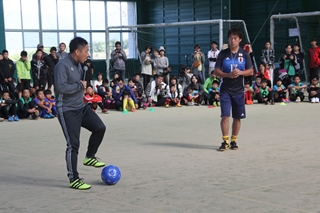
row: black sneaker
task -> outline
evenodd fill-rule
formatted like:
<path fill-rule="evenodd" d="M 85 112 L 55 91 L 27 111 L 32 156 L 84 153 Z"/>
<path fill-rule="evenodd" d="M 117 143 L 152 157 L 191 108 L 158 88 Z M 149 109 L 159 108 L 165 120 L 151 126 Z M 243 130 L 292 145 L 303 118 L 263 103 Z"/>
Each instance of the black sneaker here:
<path fill-rule="evenodd" d="M 235 150 L 239 149 L 238 148 L 237 143 L 235 142 L 231 142 L 230 145 L 230 149 Z"/>
<path fill-rule="evenodd" d="M 224 151 L 228 149 L 229 148 L 229 144 L 225 141 L 223 142 L 222 142 L 221 146 L 219 148 L 220 151 Z"/>

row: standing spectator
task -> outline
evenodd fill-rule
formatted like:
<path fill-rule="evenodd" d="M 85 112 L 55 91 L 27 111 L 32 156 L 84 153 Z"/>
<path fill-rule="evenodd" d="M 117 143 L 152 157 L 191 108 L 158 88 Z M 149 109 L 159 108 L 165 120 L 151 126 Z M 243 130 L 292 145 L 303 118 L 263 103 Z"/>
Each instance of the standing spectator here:
<path fill-rule="evenodd" d="M 313 61 L 316 63 L 317 67 L 317 72 L 316 72 L 319 77 L 320 73 L 320 47 L 318 46 L 315 51 L 313 55 Z"/>
<path fill-rule="evenodd" d="M 19 60 L 16 62 L 16 66 L 18 81 L 18 87 L 19 97 L 21 97 L 24 90 L 27 89 L 29 90 L 30 86 L 31 75 L 30 74 L 31 65 L 29 61 L 28 60 L 27 53 L 26 51 L 22 51 L 20 55 L 21 56 Z M 30 91 L 29 94 L 30 96 Z"/>
<path fill-rule="evenodd" d="M 154 49 L 153 54 L 153 60 L 154 60 L 153 64 L 154 68 L 153 67 L 152 74 L 153 76 L 157 75 L 158 69 L 158 65 L 160 64 L 159 60 L 160 58 L 159 51 L 156 49 Z M 144 89 L 146 89 L 145 87 Z"/>
<path fill-rule="evenodd" d="M 265 49 L 263 49 L 261 54 L 260 63 L 267 64 L 268 64 L 269 68 L 271 73 L 273 73 L 274 67 L 275 56 L 275 52 L 272 48 L 271 50 L 271 42 L 269 41 L 268 40 L 265 44 Z"/>
<path fill-rule="evenodd" d="M 297 63 L 297 59 L 295 55 L 293 54 L 292 53 L 292 49 L 291 45 L 286 45 L 285 48 L 285 53 L 281 55 L 280 60 L 280 68 L 282 69 L 286 69 L 286 70 L 288 74 L 289 78 L 287 81 L 288 82 L 283 82 L 285 86 L 287 86 L 293 82 L 293 78 L 294 78 L 296 72 L 295 70 L 295 66 Z"/>
<path fill-rule="evenodd" d="M 192 73 L 198 77 L 201 84 L 203 84 L 205 79 L 205 69 L 204 65 L 205 59 L 205 55 L 201 52 L 201 48 L 200 45 L 196 44 L 194 47 L 194 51 L 192 55 L 191 54 L 192 66 Z"/>
<path fill-rule="evenodd" d="M 33 86 L 36 90 L 40 88 L 43 90 L 45 89 L 47 81 L 47 67 L 45 61 L 44 61 L 42 56 L 43 53 L 41 49 L 38 49 L 36 53 L 36 58 L 33 58 L 31 62 L 32 74 L 33 82 Z"/>
<path fill-rule="evenodd" d="M 47 73 L 48 89 L 50 90 L 52 89 L 52 85 L 54 85 L 54 71 L 55 65 L 59 62 L 59 58 L 57 57 L 56 52 L 57 51 L 56 47 L 51 47 L 50 52 L 50 54 L 48 56 L 44 57 L 44 60 L 46 64 L 48 69 Z"/>
<path fill-rule="evenodd" d="M 97 72 L 97 80 L 94 80 L 92 84 L 92 86 L 94 90 L 95 93 L 98 93 L 98 90 L 101 85 L 102 85 L 103 81 L 103 74 L 99 72 L 98 74 Z"/>
<path fill-rule="evenodd" d="M 208 51 L 209 68 L 209 70 L 208 75 L 210 76 L 215 67 L 216 61 L 217 58 L 220 51 L 217 49 L 218 43 L 216 41 L 212 41 L 211 44 L 211 50 Z"/>
<path fill-rule="evenodd" d="M 245 107 L 244 86 L 243 84 L 244 80 L 244 76 L 250 76 L 253 72 L 253 68 L 249 54 L 243 49 L 239 45 L 242 40 L 242 33 L 240 29 L 233 28 L 228 31 L 229 48 L 226 49 L 220 52 L 216 64 L 215 71 L 216 75 L 222 78 L 220 86 L 221 124 L 222 137 L 223 141 L 219 149 L 222 151 L 229 149 L 229 122 L 230 112 L 232 108 L 233 121 L 230 148 L 234 150 L 238 149 L 237 142 L 236 144 L 241 125 L 241 119 L 246 117 Z"/>
<path fill-rule="evenodd" d="M 157 61 L 157 71 L 157 75 L 162 75 L 163 79 L 163 82 L 166 84 L 168 84 L 169 80 L 169 71 L 168 73 L 169 62 L 168 58 L 165 55 L 165 50 L 163 46 L 160 46 L 159 50 L 160 56 L 155 62 Z"/>
<path fill-rule="evenodd" d="M 4 91 L 8 91 L 11 98 L 14 99 L 15 99 L 15 95 L 14 90 L 15 92 L 14 79 L 14 71 L 15 69 L 13 61 L 10 58 L 9 60 L 9 55 L 7 50 L 2 50 L 3 60 L 0 61 L 0 82 Z"/>
<path fill-rule="evenodd" d="M 314 37 L 311 41 L 311 46 L 308 50 L 309 64 L 308 62 L 309 72 L 310 82 L 312 78 L 316 75 L 320 76 L 320 74 L 319 72 L 318 74 L 317 68 L 318 66 L 315 60 L 314 61 L 314 56 L 316 52 L 317 46 L 317 42 L 315 38 Z M 320 72 L 320 70 L 318 71 Z"/>
<path fill-rule="evenodd" d="M 166 98 L 167 94 L 166 89 L 166 85 L 163 81 L 163 79 L 162 75 L 156 75 L 155 78 L 155 80 L 150 82 L 147 86 L 146 91 L 146 95 L 148 103 L 146 103 L 146 105 L 157 106 L 163 106 L 166 102 Z"/>
<path fill-rule="evenodd" d="M 38 44 L 37 47 L 37 51 L 33 54 L 32 59 L 36 59 L 37 57 L 37 53 L 39 49 L 43 52 L 42 57 L 42 59 L 48 55 L 48 54 L 44 52 L 44 45 L 42 44 Z"/>
<path fill-rule="evenodd" d="M 81 64 L 82 68 L 85 73 L 85 79 L 87 83 L 87 86 L 92 85 L 92 78 L 94 71 L 94 66 L 91 60 L 90 55 L 89 55 L 84 63 Z"/>
<path fill-rule="evenodd" d="M 319 76 L 315 75 L 312 79 L 311 82 L 312 80 L 312 82 L 308 88 L 307 87 L 307 91 L 309 94 L 309 101 L 311 101 L 311 103 L 319 103 L 320 99 L 319 101 L 320 95 L 320 89 Z"/>
<path fill-rule="evenodd" d="M 299 44 L 294 44 L 294 48 L 292 53 L 296 56 L 297 60 L 297 65 L 296 63 L 295 68 L 296 74 L 298 74 L 301 78 L 301 72 L 303 68 L 303 66 L 304 54 L 300 51 L 300 47 Z"/>
<path fill-rule="evenodd" d="M 125 79 L 125 75 L 126 69 L 125 62 L 127 59 L 126 53 L 121 49 L 121 42 L 117 41 L 115 44 L 116 49 L 111 53 L 111 62 L 113 66 L 114 70 L 114 72 L 119 74 L 119 76 L 123 79 Z"/>
<path fill-rule="evenodd" d="M 143 79 L 143 88 L 146 88 L 148 83 L 150 82 L 150 78 L 152 75 L 152 62 L 154 62 L 153 58 L 152 60 L 150 54 L 152 50 L 152 48 L 149 44 L 145 49 L 145 51 L 141 53 L 141 59 L 142 63 L 141 68 L 141 72 Z"/>
<path fill-rule="evenodd" d="M 56 54 L 59 59 L 60 60 L 65 58 L 69 55 L 67 54 L 69 53 L 65 52 L 66 46 L 66 44 L 62 42 L 62 43 L 59 44 L 59 50 Z"/>

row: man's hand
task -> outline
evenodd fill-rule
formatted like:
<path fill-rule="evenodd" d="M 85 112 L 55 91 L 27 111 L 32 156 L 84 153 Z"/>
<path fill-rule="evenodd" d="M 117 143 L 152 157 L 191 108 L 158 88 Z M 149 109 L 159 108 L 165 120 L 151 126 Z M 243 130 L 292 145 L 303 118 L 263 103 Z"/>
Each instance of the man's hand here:
<path fill-rule="evenodd" d="M 84 88 L 85 90 L 87 86 L 87 82 L 85 81 L 80 80 L 80 84 L 81 82 Z"/>
<path fill-rule="evenodd" d="M 47 111 L 50 115 L 52 112 L 53 111 L 49 108 L 47 108 Z"/>
<path fill-rule="evenodd" d="M 151 103 L 152 103 L 152 98 L 150 97 L 148 97 L 148 102 Z"/>
<path fill-rule="evenodd" d="M 19 78 L 18 77 L 18 82 L 21 83 L 21 79 Z"/>
<path fill-rule="evenodd" d="M 139 105 L 138 107 L 138 104 L 135 104 L 135 108 L 138 109 Z"/>
<path fill-rule="evenodd" d="M 8 82 L 8 79 L 6 78 L 3 80 L 6 82 Z"/>
<path fill-rule="evenodd" d="M 311 90 L 310 95 L 313 96 L 317 95 L 317 92 L 316 91 L 312 91 Z"/>
<path fill-rule="evenodd" d="M 236 78 L 242 74 L 242 71 L 237 68 L 236 68 L 234 69 L 233 69 L 232 73 L 234 77 L 235 78 Z"/>

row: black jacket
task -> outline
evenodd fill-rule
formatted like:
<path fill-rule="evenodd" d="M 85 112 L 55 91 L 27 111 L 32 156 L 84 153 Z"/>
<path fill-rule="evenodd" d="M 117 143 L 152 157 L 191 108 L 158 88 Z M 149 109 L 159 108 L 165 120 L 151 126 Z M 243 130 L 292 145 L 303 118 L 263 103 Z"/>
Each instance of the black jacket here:
<path fill-rule="evenodd" d="M 38 61 L 37 59 L 33 59 L 31 62 L 32 76 L 33 79 L 41 79 L 46 77 L 47 73 L 47 69 L 45 61 L 42 59 Z"/>
<path fill-rule="evenodd" d="M 52 76 L 54 75 L 54 71 L 55 65 L 59 62 L 59 58 L 57 57 L 55 60 L 51 54 L 50 53 L 49 55 L 43 58 L 43 59 L 45 62 L 48 68 L 48 74 Z"/>
<path fill-rule="evenodd" d="M 0 63 L 0 78 L 2 82 L 3 82 L 5 78 L 13 78 L 14 76 L 14 71 L 15 69 L 13 61 L 9 59 L 8 60 L 4 58 L 3 59 Z"/>

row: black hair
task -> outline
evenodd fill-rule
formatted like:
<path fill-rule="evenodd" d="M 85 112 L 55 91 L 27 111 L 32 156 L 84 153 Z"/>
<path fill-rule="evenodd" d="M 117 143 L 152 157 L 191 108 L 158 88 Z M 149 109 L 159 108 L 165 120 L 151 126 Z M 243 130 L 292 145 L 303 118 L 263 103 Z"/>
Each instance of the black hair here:
<path fill-rule="evenodd" d="M 8 50 L 4 49 L 2 52 L 2 54 L 7 53 L 8 53 Z"/>
<path fill-rule="evenodd" d="M 172 86 L 173 87 L 176 88 L 176 85 L 172 84 L 170 84 L 170 90 Z"/>
<path fill-rule="evenodd" d="M 261 85 L 263 83 L 267 83 L 267 80 L 263 79 L 261 81 Z"/>
<path fill-rule="evenodd" d="M 213 80 L 212 83 L 213 85 L 215 83 L 219 85 L 219 81 L 217 80 Z"/>
<path fill-rule="evenodd" d="M 42 53 L 44 52 L 40 49 L 37 49 L 36 53 L 40 52 Z"/>
<path fill-rule="evenodd" d="M 139 76 L 141 75 L 139 73 L 135 73 L 134 76 L 134 77 Z"/>
<path fill-rule="evenodd" d="M 151 45 L 147 45 L 145 49 L 145 50 L 150 49 L 151 52 L 152 50 L 152 46 Z"/>
<path fill-rule="evenodd" d="M 251 81 L 249 80 L 245 80 L 244 84 L 246 85 L 247 84 L 251 85 Z"/>
<path fill-rule="evenodd" d="M 191 83 L 187 88 L 187 90 L 191 89 L 192 90 L 196 89 L 195 88 Z"/>
<path fill-rule="evenodd" d="M 159 78 L 159 77 L 163 78 L 163 75 L 161 73 L 157 75 L 156 74 L 155 78 Z"/>
<path fill-rule="evenodd" d="M 51 95 L 52 94 L 51 90 L 47 89 L 48 90 L 44 90 L 44 95 L 49 95 L 50 94 Z"/>
<path fill-rule="evenodd" d="M 22 51 L 20 54 L 21 57 L 25 57 L 29 54 L 25 51 Z"/>
<path fill-rule="evenodd" d="M 118 41 L 116 43 L 115 41 L 115 46 L 120 45 L 121 47 L 121 43 L 122 42 Z"/>
<path fill-rule="evenodd" d="M 170 78 L 170 83 L 172 79 L 173 81 L 173 79 L 177 81 L 177 77 L 175 75 L 171 75 Z"/>
<path fill-rule="evenodd" d="M 87 44 L 88 46 L 88 42 L 84 39 L 80 37 L 76 37 L 71 40 L 69 45 L 70 53 L 74 53 L 77 49 L 83 50 L 81 49 L 86 46 Z"/>
<path fill-rule="evenodd" d="M 195 75 L 192 75 L 191 80 L 191 84 L 193 84 L 192 80 L 194 76 L 196 78 L 198 83 L 199 83 L 199 79 L 197 75 L 193 74 Z"/>
<path fill-rule="evenodd" d="M 215 41 L 213 41 L 212 40 L 211 45 L 214 44 L 218 45 L 219 44 Z"/>
<path fill-rule="evenodd" d="M 318 75 L 314 75 L 311 79 L 317 78 L 315 79 L 319 80 L 319 76 Z"/>
<path fill-rule="evenodd" d="M 261 76 L 255 76 L 257 77 L 254 79 L 260 78 L 258 79 L 262 79 Z"/>
<path fill-rule="evenodd" d="M 43 92 L 43 90 L 41 89 L 37 89 L 35 92 L 36 96 L 38 96 L 39 92 Z"/>
<path fill-rule="evenodd" d="M 123 92 L 123 96 L 126 95 L 130 95 L 130 91 L 127 89 L 126 88 Z"/>
<path fill-rule="evenodd" d="M 270 41 L 266 41 L 265 44 L 268 43 L 271 45 L 271 42 Z"/>
<path fill-rule="evenodd" d="M 211 74 L 211 75 L 215 73 L 215 71 L 213 69 L 210 74 Z"/>
<path fill-rule="evenodd" d="M 57 51 L 56 46 L 55 48 L 54 46 L 50 48 L 50 52 L 55 51 Z"/>
<path fill-rule="evenodd" d="M 102 79 L 103 78 L 103 74 L 100 72 L 97 73 L 97 79 L 99 75 L 102 75 Z"/>
<path fill-rule="evenodd" d="M 194 49 L 199 48 L 201 48 L 199 44 L 196 44 L 194 47 Z"/>
<path fill-rule="evenodd" d="M 158 49 L 154 49 L 154 52 L 155 50 L 158 54 L 159 52 L 159 50 Z"/>
<path fill-rule="evenodd" d="M 295 45 L 294 43 L 294 46 L 298 46 L 300 49 L 300 45 L 296 43 Z"/>
<path fill-rule="evenodd" d="M 297 77 L 299 77 L 300 80 L 300 77 L 297 73 L 294 77 L 294 79 Z"/>
<path fill-rule="evenodd" d="M 1 92 L 2 97 L 5 93 L 7 93 L 9 94 L 9 91 L 5 90 Z"/>
<path fill-rule="evenodd" d="M 121 82 L 120 81 L 124 82 L 124 80 L 120 77 L 116 79 L 117 82 Z"/>
<path fill-rule="evenodd" d="M 105 80 L 104 78 L 102 84 L 103 84 L 107 83 L 108 85 L 109 81 L 106 77 Z"/>
<path fill-rule="evenodd" d="M 61 45 L 65 45 L 65 46 L 67 45 L 63 42 L 62 41 L 59 45 L 60 48 Z"/>
<path fill-rule="evenodd" d="M 190 69 L 190 67 L 188 66 L 186 66 L 185 69 L 186 70 Z"/>
<path fill-rule="evenodd" d="M 237 35 L 241 40 L 242 38 L 242 31 L 240 29 L 236 28 L 231 28 L 228 32 L 228 37 L 231 35 Z"/>
<path fill-rule="evenodd" d="M 292 47 L 290 44 L 286 44 L 288 45 L 285 45 L 285 50 L 288 46 Z"/>
<path fill-rule="evenodd" d="M 134 82 L 134 79 L 133 78 L 129 78 L 128 80 L 128 84 L 130 81 Z"/>
<path fill-rule="evenodd" d="M 281 81 L 282 83 L 282 79 L 280 78 L 279 77 L 276 81 L 276 82 Z"/>

